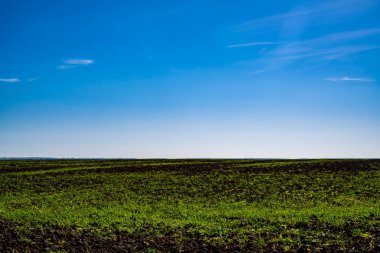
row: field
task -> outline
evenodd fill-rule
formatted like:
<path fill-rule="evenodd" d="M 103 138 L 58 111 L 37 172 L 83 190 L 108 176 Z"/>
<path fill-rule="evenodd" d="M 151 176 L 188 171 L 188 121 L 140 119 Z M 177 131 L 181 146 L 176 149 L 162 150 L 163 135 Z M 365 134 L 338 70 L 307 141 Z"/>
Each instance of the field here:
<path fill-rule="evenodd" d="M 0 165 L 0 252 L 175 252 L 179 251 L 200 252 L 297 251 L 302 252 L 312 251 L 380 252 L 380 160 L 1 160 Z"/>

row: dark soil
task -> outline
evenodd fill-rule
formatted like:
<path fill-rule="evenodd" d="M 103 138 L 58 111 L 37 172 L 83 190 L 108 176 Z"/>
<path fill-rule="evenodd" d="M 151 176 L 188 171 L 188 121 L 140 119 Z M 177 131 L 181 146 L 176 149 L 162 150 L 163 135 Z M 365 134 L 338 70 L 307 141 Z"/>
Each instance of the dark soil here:
<path fill-rule="evenodd" d="M 120 231 L 109 231 L 100 236 L 105 231 L 87 230 L 80 229 L 73 227 L 61 227 L 57 226 L 45 227 L 26 227 L 21 224 L 0 219 L 0 252 L 67 252 L 283 252 L 287 251 L 298 252 L 380 252 L 380 228 L 371 228 L 372 237 L 365 238 L 357 236 L 353 236 L 351 232 L 353 227 L 361 228 L 361 223 L 348 222 L 342 227 L 331 226 L 312 219 L 308 222 L 294 224 L 293 228 L 299 229 L 304 233 L 294 240 L 299 240 L 299 246 L 290 249 L 285 247 L 286 243 L 274 240 L 279 236 L 275 233 L 249 234 L 241 235 L 233 234 L 215 237 L 206 236 L 201 234 L 187 232 L 188 228 L 174 230 L 168 227 L 157 227 L 161 235 L 152 235 L 153 228 L 148 226 L 137 233 L 131 233 Z M 310 236 L 316 234 L 315 231 L 324 231 L 323 236 Z M 337 238 L 342 238 L 345 242 L 343 246 L 338 243 Z M 264 241 L 260 244 L 256 243 L 259 239 Z"/>

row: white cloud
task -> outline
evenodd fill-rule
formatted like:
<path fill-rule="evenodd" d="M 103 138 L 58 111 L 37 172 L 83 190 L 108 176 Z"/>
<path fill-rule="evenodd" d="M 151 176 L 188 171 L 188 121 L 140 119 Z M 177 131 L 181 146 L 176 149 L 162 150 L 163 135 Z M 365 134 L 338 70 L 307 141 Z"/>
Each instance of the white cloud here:
<path fill-rule="evenodd" d="M 0 78 L 0 82 L 14 83 L 19 82 L 21 81 L 17 78 Z"/>
<path fill-rule="evenodd" d="M 91 59 L 67 59 L 69 60 L 64 60 L 62 65 L 57 66 L 57 69 L 62 70 L 66 69 L 75 68 L 81 66 L 87 66 L 95 63 L 95 61 Z"/>
<path fill-rule="evenodd" d="M 349 81 L 366 82 L 373 82 L 376 80 L 368 78 L 362 78 L 350 77 L 344 76 L 346 77 L 333 77 L 325 78 L 326 81 L 340 82 L 345 81 Z"/>
<path fill-rule="evenodd" d="M 94 63 L 94 60 L 88 59 L 71 59 L 63 61 L 64 64 L 73 65 L 90 65 Z"/>
<path fill-rule="evenodd" d="M 270 45 L 279 44 L 279 42 L 250 42 L 252 43 L 236 44 L 228 45 L 227 48 L 231 48 L 244 47 L 256 46 L 265 45 Z"/>

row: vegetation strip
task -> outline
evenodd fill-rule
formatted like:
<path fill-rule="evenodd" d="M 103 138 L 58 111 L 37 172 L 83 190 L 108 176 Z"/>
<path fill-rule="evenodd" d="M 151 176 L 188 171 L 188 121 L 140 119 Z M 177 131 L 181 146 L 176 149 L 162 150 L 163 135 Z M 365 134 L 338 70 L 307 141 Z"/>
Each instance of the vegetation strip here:
<path fill-rule="evenodd" d="M 71 160 L 16 161 L 0 161 L 0 252 L 19 252 L 32 251 L 37 252 L 62 251 L 75 252 L 176 251 L 242 252 L 253 251 L 334 251 L 379 252 L 380 231 L 380 160 L 298 160 L 285 161 L 251 160 Z"/>

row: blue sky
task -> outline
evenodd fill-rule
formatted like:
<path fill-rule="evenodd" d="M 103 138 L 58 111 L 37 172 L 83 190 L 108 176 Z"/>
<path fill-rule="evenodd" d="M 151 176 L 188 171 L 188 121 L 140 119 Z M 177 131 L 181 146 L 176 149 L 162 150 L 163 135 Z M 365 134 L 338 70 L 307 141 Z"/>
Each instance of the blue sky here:
<path fill-rule="evenodd" d="M 42 1 L 0 0 L 0 156 L 106 157 L 164 157 L 168 158 L 189 157 L 282 157 L 286 158 L 317 157 L 380 157 L 380 0 L 290 1 L 267 0 L 263 1 L 120 1 Z"/>

